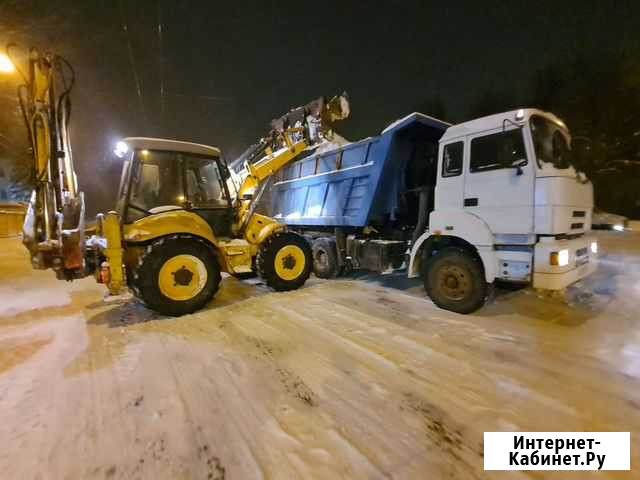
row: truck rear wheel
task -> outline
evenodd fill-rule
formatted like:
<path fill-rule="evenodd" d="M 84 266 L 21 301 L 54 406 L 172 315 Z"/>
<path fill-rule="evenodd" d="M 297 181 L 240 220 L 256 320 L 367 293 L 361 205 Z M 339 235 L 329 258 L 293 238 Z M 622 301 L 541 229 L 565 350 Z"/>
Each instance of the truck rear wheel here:
<path fill-rule="evenodd" d="M 312 253 L 308 242 L 301 236 L 292 232 L 275 233 L 265 241 L 258 254 L 256 264 L 259 273 L 268 286 L 277 291 L 285 291 L 297 289 L 305 283 L 311 273 L 312 265 Z"/>
<path fill-rule="evenodd" d="M 471 313 L 484 305 L 488 290 L 485 279 L 483 267 L 479 259 L 463 249 L 456 247 L 447 247 L 434 255 L 423 260 L 422 278 L 427 293 L 437 306 L 444 309 L 464 314 Z"/>
<path fill-rule="evenodd" d="M 338 275 L 340 268 L 338 263 L 336 243 L 334 239 L 324 237 L 315 239 L 312 244 L 313 264 L 313 270 L 316 276 L 320 278 L 327 279 L 333 278 Z"/>
<path fill-rule="evenodd" d="M 221 277 L 218 262 L 210 247 L 202 241 L 192 237 L 175 236 L 158 239 L 146 248 L 139 260 L 137 269 L 132 275 L 132 288 L 136 296 L 142 300 L 149 308 L 165 315 L 178 316 L 194 312 L 204 307 L 212 298 L 218 290 Z"/>

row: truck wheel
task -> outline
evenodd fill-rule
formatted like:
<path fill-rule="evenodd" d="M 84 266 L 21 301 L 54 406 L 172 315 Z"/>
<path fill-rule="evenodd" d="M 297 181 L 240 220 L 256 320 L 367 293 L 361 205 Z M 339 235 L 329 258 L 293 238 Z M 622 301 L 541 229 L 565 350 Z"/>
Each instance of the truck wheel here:
<path fill-rule="evenodd" d="M 221 278 L 218 262 L 210 247 L 202 241 L 192 237 L 175 236 L 159 239 L 149 245 L 139 259 L 138 268 L 133 273 L 132 290 L 149 308 L 165 315 L 178 316 L 194 312 L 204 307 L 217 292 Z"/>
<path fill-rule="evenodd" d="M 257 257 L 256 262 L 258 272 L 268 286 L 277 291 L 285 291 L 297 289 L 305 283 L 311 273 L 312 265 L 312 256 L 311 249 L 307 241 L 301 236 L 292 232 L 275 233 L 263 243 Z"/>
<path fill-rule="evenodd" d="M 336 243 L 334 239 L 322 237 L 315 240 L 312 245 L 313 263 L 313 270 L 316 276 L 320 278 L 327 279 L 333 278 L 338 275 L 340 268 L 338 264 Z"/>
<path fill-rule="evenodd" d="M 422 278 L 427 293 L 437 306 L 444 309 L 464 314 L 470 313 L 478 309 L 484 304 L 488 292 L 482 264 L 478 259 L 463 249 L 455 247 L 447 247 L 433 256 L 423 260 Z"/>

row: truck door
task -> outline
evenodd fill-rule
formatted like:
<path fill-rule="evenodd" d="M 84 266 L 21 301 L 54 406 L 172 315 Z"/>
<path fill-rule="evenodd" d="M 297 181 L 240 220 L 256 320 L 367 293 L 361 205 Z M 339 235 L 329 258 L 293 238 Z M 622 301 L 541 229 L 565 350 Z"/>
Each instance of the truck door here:
<path fill-rule="evenodd" d="M 488 224 L 494 234 L 524 234 L 533 232 L 533 199 L 534 177 L 533 166 L 527 159 L 523 130 L 519 128 L 513 128 L 508 130 L 498 129 L 469 137 L 469 161 L 465 176 L 463 209 L 481 218 Z"/>

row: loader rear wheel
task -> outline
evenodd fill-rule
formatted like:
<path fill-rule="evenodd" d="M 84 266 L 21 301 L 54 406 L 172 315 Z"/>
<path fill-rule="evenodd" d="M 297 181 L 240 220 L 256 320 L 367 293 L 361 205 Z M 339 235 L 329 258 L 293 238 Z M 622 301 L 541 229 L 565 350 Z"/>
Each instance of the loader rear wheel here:
<path fill-rule="evenodd" d="M 312 253 L 308 243 L 302 236 L 292 232 L 275 233 L 265 241 L 258 254 L 256 261 L 258 272 L 268 286 L 277 291 L 285 291 L 297 289 L 305 283 L 311 273 L 312 265 Z"/>
<path fill-rule="evenodd" d="M 326 279 L 335 278 L 338 274 L 340 269 L 338 262 L 336 243 L 334 239 L 324 237 L 315 239 L 312 244 L 313 264 L 313 270 L 316 276 L 320 278 Z"/>
<path fill-rule="evenodd" d="M 423 261 L 422 279 L 427 293 L 437 306 L 444 309 L 464 314 L 470 313 L 480 308 L 485 302 L 488 291 L 483 268 L 480 260 L 462 248 L 454 247 L 447 247 Z"/>
<path fill-rule="evenodd" d="M 178 316 L 194 312 L 202 308 L 208 303 L 218 290 L 221 277 L 218 262 L 210 247 L 202 241 L 192 237 L 175 236 L 159 239 L 149 245 L 139 259 L 138 267 L 133 274 L 132 288 L 138 297 L 150 308 L 165 315 Z"/>

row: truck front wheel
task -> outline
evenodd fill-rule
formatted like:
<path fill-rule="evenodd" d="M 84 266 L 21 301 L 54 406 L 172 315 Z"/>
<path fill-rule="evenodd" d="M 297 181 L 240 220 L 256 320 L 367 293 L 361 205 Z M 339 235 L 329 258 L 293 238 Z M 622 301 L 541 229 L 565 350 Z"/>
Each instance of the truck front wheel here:
<path fill-rule="evenodd" d="M 488 290 L 481 261 L 476 257 L 462 248 L 454 247 L 448 247 L 423 260 L 422 277 L 426 292 L 436 305 L 444 309 L 464 314 L 471 313 L 483 306 L 487 296 Z"/>

